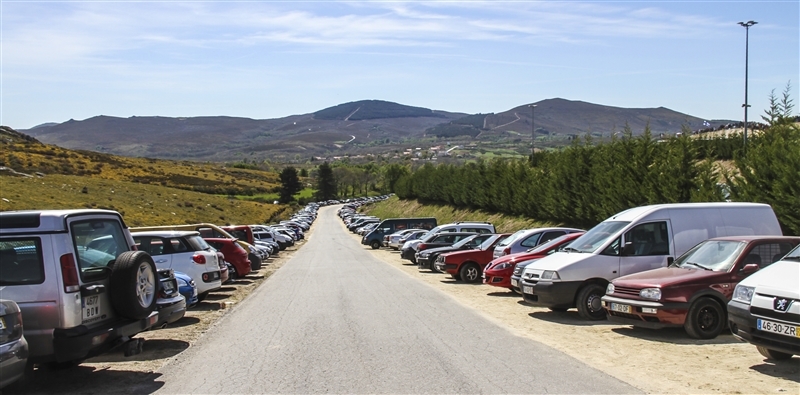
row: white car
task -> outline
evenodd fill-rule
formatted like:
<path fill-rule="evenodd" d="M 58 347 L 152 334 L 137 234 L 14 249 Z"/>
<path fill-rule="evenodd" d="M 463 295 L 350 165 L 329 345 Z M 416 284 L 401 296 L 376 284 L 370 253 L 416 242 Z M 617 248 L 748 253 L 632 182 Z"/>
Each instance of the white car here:
<path fill-rule="evenodd" d="M 132 236 L 139 250 L 148 252 L 152 257 L 158 269 L 169 268 L 189 275 L 196 283 L 199 301 L 204 300 L 208 293 L 221 287 L 220 266 L 216 252 L 203 239 L 198 232 L 190 231 L 146 231 L 144 232 L 133 232 Z"/>

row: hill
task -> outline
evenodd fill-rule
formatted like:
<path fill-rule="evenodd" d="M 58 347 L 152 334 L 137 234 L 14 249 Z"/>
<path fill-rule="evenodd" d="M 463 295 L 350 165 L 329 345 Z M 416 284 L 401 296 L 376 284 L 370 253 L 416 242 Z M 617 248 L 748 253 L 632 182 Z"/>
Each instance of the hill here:
<path fill-rule="evenodd" d="M 524 142 L 530 139 L 532 120 L 531 108 L 525 104 L 500 113 L 478 114 L 451 113 L 378 100 L 364 100 L 341 104 L 309 114 L 262 120 L 222 116 L 177 118 L 136 116 L 127 118 L 97 116 L 81 121 L 71 120 L 58 124 L 45 124 L 23 131 L 47 143 L 74 149 L 81 149 L 127 156 L 206 161 L 229 161 L 246 160 L 257 163 L 267 160 L 280 162 L 305 161 L 313 157 L 355 156 L 362 154 L 389 154 L 445 139 L 463 147 L 473 143 L 496 144 L 496 148 L 525 151 Z M 694 130 L 702 128 L 705 120 L 663 108 L 628 109 L 562 99 L 548 99 L 536 103 L 535 125 L 537 138 L 546 138 L 553 144 L 565 144 L 571 136 L 591 134 L 605 138 L 629 125 L 634 134 L 640 134 L 648 124 L 654 134 L 675 134 L 684 126 Z M 713 126 L 731 121 L 711 121 Z"/>
<path fill-rule="evenodd" d="M 79 208 L 104 208 L 122 211 L 131 226 L 203 222 L 224 223 L 260 223 L 280 218 L 289 207 L 227 198 L 226 195 L 242 195 L 272 191 L 278 186 L 278 174 L 246 169 L 228 168 L 221 165 L 138 158 L 128 158 L 88 151 L 71 150 L 44 144 L 33 138 L 4 127 L 0 127 L 0 210 Z"/>

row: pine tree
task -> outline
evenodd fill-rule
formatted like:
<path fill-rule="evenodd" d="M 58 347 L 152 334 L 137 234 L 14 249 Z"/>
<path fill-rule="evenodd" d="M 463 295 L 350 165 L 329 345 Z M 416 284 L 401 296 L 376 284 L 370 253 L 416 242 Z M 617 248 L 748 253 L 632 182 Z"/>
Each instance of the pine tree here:
<path fill-rule="evenodd" d="M 302 190 L 302 185 L 300 182 L 297 171 L 294 167 L 289 166 L 284 168 L 279 175 L 281 186 L 279 192 L 279 200 L 283 203 L 287 203 L 294 200 L 294 195 Z"/>
<path fill-rule="evenodd" d="M 334 176 L 333 171 L 328 162 L 324 162 L 319 168 L 317 179 L 317 186 L 316 199 L 320 201 L 335 199 L 337 196 L 337 181 Z"/>

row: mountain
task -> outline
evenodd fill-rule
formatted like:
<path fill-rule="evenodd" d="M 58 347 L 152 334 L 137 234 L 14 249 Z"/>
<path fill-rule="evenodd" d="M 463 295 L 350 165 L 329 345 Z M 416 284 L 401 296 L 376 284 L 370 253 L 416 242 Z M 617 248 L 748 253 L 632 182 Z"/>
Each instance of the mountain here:
<path fill-rule="evenodd" d="M 172 118 L 155 116 L 122 118 L 101 115 L 81 121 L 71 120 L 58 124 L 45 124 L 22 131 L 46 143 L 74 149 L 83 149 L 128 156 L 207 161 L 266 160 L 281 161 L 369 153 L 392 152 L 439 139 L 458 140 L 459 145 L 477 141 L 517 143 L 531 132 L 531 108 L 526 104 L 498 114 L 468 114 L 439 111 L 378 100 L 363 100 L 330 107 L 314 113 L 262 120 L 224 116 Z M 534 122 L 537 136 L 570 136 L 591 133 L 608 135 L 629 125 L 635 134 L 641 134 L 648 123 L 654 134 L 679 132 L 683 124 L 694 130 L 703 127 L 702 119 L 663 108 L 643 109 L 627 109 L 562 99 L 548 99 L 536 103 Z"/>

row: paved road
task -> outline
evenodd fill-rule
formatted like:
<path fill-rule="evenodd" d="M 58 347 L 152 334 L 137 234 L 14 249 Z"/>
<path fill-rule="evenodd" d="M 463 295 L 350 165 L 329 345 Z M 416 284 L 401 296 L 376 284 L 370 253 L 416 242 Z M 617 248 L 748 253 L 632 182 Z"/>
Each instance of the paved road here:
<path fill-rule="evenodd" d="M 639 393 L 636 389 L 542 344 L 516 336 L 436 290 L 374 257 L 368 248 L 357 243 L 341 225 L 333 207 L 323 207 L 307 243 L 279 270 L 189 349 L 161 370 L 163 386 L 156 393 L 460 393 Z"/>

